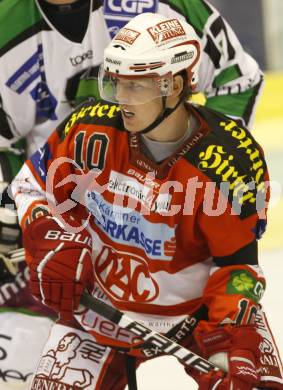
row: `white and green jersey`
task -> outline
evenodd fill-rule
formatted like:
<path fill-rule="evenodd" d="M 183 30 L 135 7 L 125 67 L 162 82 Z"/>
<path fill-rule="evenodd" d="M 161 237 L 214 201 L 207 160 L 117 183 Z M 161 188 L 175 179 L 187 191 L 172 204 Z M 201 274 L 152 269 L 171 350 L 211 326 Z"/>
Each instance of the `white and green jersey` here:
<path fill-rule="evenodd" d="M 195 29 L 202 41 L 204 52 L 200 69 L 199 88 L 207 97 L 206 105 L 236 118 L 242 118 L 249 126 L 261 84 L 262 76 L 257 64 L 243 49 L 229 26 L 212 6 L 202 0 L 119 0 L 91 1 L 88 27 L 81 43 L 74 42 L 62 35 L 49 21 L 36 0 L 1 0 L 0 5 L 0 23 L 1 27 L 0 44 L 0 146 L 6 146 L 20 138 L 27 138 L 28 156 L 41 145 L 56 126 L 72 109 L 70 102 L 72 98 L 68 92 L 78 86 L 78 79 L 89 67 L 96 68 L 102 61 L 104 48 L 110 40 L 112 35 L 137 14 L 143 12 L 157 12 L 170 17 L 185 18 Z"/>
<path fill-rule="evenodd" d="M 88 68 L 92 66 L 97 66 L 103 61 L 103 50 L 110 40 L 109 34 L 104 20 L 102 2 L 91 1 L 87 30 L 81 43 L 74 42 L 62 35 L 50 22 L 45 15 L 37 0 L 1 0 L 0 5 L 0 23 L 1 27 L 0 42 L 0 90 L 2 109 L 6 112 L 6 117 L 0 119 L 1 127 L 0 134 L 10 142 L 23 137 L 27 139 L 28 155 L 36 150 L 43 143 L 58 124 L 71 110 L 68 93 L 78 81 L 79 76 Z M 2 137 L 0 144 L 6 142 Z"/>

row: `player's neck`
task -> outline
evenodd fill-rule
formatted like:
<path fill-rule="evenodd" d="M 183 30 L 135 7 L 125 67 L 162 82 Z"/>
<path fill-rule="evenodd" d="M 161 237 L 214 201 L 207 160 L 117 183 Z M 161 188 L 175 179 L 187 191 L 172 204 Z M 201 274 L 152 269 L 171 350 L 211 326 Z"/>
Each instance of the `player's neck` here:
<path fill-rule="evenodd" d="M 188 128 L 189 122 L 189 113 L 184 104 L 182 104 L 158 126 L 144 136 L 150 139 L 155 141 L 164 142 L 173 142 L 178 140 L 182 138 Z"/>

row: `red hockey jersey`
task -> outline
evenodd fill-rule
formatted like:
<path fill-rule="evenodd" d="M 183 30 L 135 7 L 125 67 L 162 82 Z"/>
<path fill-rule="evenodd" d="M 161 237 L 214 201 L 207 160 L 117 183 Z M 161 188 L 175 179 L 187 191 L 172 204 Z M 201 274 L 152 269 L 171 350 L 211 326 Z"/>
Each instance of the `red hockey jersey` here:
<path fill-rule="evenodd" d="M 45 145 L 27 161 L 13 184 L 13 190 L 22 226 L 45 212 L 63 215 L 66 211 L 86 225 L 92 236 L 94 267 L 97 288 L 102 298 L 158 331 L 166 332 L 176 323 L 203 305 L 208 308 L 208 325 L 232 322 L 244 323 L 250 319 L 265 287 L 265 282 L 257 261 L 257 241 L 265 227 L 268 172 L 261 149 L 249 132 L 227 117 L 203 107 L 188 105 L 188 110 L 198 121 L 198 129 L 174 154 L 158 165 L 146 157 L 141 139 L 138 134 L 130 134 L 123 129 L 121 117 L 117 106 L 102 101 L 85 103 L 66 119 L 50 137 Z M 83 315 L 79 320 L 91 324 L 90 319 Z M 94 319 L 90 328 L 96 326 Z"/>

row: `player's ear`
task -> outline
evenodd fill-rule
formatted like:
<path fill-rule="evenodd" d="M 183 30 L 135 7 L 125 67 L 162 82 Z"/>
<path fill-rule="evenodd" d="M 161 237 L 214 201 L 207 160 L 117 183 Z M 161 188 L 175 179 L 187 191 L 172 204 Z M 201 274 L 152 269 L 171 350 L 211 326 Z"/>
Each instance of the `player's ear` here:
<path fill-rule="evenodd" d="M 173 79 L 173 91 L 172 96 L 176 97 L 180 95 L 182 93 L 184 86 L 184 80 L 182 76 L 180 75 L 175 75 Z"/>

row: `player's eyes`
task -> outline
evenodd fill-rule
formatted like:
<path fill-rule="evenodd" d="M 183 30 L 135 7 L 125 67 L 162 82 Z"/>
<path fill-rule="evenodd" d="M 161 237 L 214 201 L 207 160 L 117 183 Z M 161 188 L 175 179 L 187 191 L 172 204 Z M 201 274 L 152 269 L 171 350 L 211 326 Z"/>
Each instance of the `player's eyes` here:
<path fill-rule="evenodd" d="M 146 88 L 142 85 L 137 83 L 131 83 L 130 86 L 130 88 L 135 89 L 141 89 Z"/>

